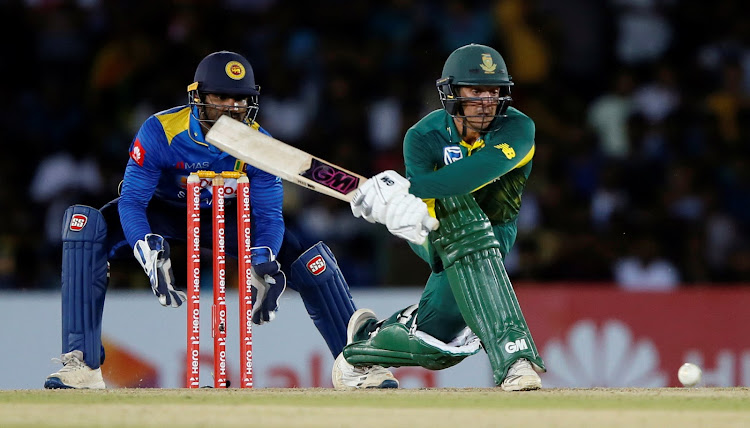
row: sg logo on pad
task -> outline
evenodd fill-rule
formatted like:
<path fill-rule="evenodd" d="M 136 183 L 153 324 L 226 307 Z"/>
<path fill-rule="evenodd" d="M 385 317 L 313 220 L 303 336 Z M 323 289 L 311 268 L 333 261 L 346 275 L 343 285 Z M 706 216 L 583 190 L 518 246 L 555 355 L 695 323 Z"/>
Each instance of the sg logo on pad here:
<path fill-rule="evenodd" d="M 70 224 L 70 230 L 75 231 L 80 231 L 83 229 L 87 222 L 87 218 L 85 215 L 81 214 L 74 214 L 71 219 Z"/>

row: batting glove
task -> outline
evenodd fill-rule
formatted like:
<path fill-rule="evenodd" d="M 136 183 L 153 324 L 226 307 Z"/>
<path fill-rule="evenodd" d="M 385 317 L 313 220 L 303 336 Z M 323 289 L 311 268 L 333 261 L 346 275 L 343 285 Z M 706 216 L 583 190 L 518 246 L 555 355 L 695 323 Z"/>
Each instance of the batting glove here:
<path fill-rule="evenodd" d="M 404 239 L 415 244 L 419 245 L 423 244 L 430 231 L 438 228 L 439 224 L 438 220 L 430 216 L 427 205 L 419 198 L 410 194 L 394 196 L 387 206 L 385 225 L 393 235 Z"/>
<path fill-rule="evenodd" d="M 143 239 L 138 241 L 134 247 L 134 255 L 148 276 L 154 293 L 162 306 L 179 307 L 187 298 L 185 292 L 174 287 L 175 280 L 171 265 L 169 244 L 163 237 L 157 234 L 147 234 Z"/>
<path fill-rule="evenodd" d="M 387 170 L 376 175 L 367 181 L 360 187 L 356 191 L 350 203 L 352 212 L 355 217 L 361 217 L 372 223 L 376 223 L 385 224 L 386 208 L 390 200 L 396 196 L 408 194 L 408 190 L 410 186 L 410 182 L 399 174 L 391 170 Z"/>
<path fill-rule="evenodd" d="M 275 317 L 278 306 L 278 300 L 285 290 L 286 286 L 286 276 L 280 269 L 280 265 L 273 255 L 272 250 L 268 247 L 253 247 L 251 250 L 251 259 L 252 263 L 251 276 L 251 281 L 253 288 L 252 300 L 253 304 L 252 317 L 253 323 L 260 325 L 272 321 Z"/>

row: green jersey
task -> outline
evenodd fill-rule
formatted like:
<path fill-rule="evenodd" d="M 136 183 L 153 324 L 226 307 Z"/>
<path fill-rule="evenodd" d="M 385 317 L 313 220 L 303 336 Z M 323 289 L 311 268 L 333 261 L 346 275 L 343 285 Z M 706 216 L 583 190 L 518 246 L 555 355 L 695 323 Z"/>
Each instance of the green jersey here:
<path fill-rule="evenodd" d="M 425 200 L 434 216 L 434 199 L 472 193 L 478 204 L 488 217 L 498 238 L 503 246 L 503 255 L 507 253 L 515 240 L 516 232 L 516 220 L 520 209 L 522 193 L 531 170 L 535 146 L 534 138 L 535 128 L 533 120 L 515 108 L 509 107 L 499 129 L 485 134 L 472 145 L 464 141 L 451 116 L 442 109 L 431 112 L 408 130 L 404 140 L 404 158 L 407 178 L 411 181 L 410 193 Z"/>

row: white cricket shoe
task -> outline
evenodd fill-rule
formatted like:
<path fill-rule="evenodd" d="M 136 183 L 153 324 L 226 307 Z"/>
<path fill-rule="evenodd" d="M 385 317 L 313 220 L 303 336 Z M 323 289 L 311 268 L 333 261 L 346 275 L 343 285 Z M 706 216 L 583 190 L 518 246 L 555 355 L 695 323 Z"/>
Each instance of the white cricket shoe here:
<path fill-rule="evenodd" d="M 340 353 L 334 363 L 332 371 L 332 381 L 335 389 L 340 390 L 344 390 L 374 388 L 398 388 L 399 382 L 389 370 L 379 365 L 356 367 L 348 363 L 345 359 L 343 353 Z M 371 320 L 377 320 L 375 313 L 369 309 L 359 309 L 352 314 L 348 323 L 347 330 L 347 344 L 352 343 L 356 332 L 366 323 Z"/>
<path fill-rule="evenodd" d="M 384 389 L 389 388 L 398 388 L 399 382 L 390 371 L 379 365 L 356 367 L 347 362 L 341 352 L 334 362 L 332 373 L 332 379 L 333 385 L 336 390 L 346 390 L 376 388 Z"/>
<path fill-rule="evenodd" d="M 540 389 L 542 386 L 541 379 L 537 373 L 533 368 L 531 363 L 525 358 L 518 359 L 509 369 L 508 373 L 500 386 L 505 391 L 523 391 Z"/>
<path fill-rule="evenodd" d="M 89 368 L 83 360 L 83 353 L 77 349 L 73 351 L 62 355 L 60 359 L 53 359 L 53 361 L 61 362 L 63 366 L 59 371 L 48 376 L 44 384 L 44 388 L 49 389 L 105 389 L 105 384 L 102 377 L 101 368 L 93 369 Z"/>

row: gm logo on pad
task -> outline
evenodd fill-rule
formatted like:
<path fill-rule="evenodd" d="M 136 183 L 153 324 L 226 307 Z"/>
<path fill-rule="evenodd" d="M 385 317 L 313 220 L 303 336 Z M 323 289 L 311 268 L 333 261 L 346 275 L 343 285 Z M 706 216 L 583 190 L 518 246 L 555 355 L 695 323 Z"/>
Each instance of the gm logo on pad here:
<path fill-rule="evenodd" d="M 307 263 L 307 267 L 310 272 L 314 275 L 319 275 L 323 273 L 326 269 L 326 264 L 321 255 L 317 255 Z"/>
<path fill-rule="evenodd" d="M 73 231 L 80 231 L 83 229 L 87 222 L 87 218 L 85 215 L 81 214 L 74 214 L 71 219 L 69 228 Z"/>

